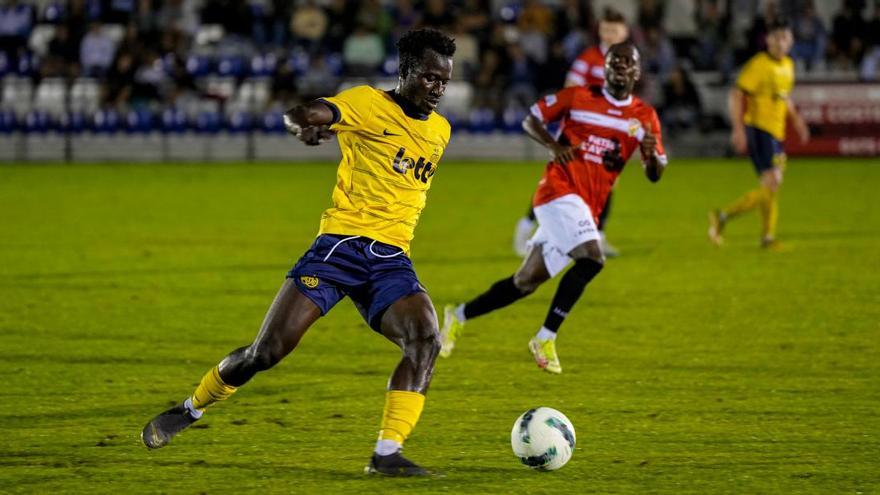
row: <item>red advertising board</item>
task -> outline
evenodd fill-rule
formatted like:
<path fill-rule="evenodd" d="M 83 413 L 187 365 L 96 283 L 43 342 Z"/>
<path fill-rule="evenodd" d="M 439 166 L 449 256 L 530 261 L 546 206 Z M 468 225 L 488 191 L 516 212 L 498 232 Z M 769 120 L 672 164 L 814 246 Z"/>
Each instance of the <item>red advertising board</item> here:
<path fill-rule="evenodd" d="M 793 155 L 841 155 L 874 156 L 880 155 L 880 84 L 840 83 L 802 83 L 795 87 L 792 97 L 802 116 L 810 127 L 813 137 L 809 143 L 801 144 L 793 132 L 787 132 L 786 152 Z"/>

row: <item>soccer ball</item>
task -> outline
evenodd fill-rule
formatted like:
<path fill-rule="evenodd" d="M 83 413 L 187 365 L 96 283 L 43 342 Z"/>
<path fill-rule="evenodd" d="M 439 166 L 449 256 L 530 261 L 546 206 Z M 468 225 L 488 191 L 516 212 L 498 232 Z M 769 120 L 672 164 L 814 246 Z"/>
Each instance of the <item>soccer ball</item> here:
<path fill-rule="evenodd" d="M 572 455 L 576 441 L 575 431 L 573 425 L 565 415 L 554 409 L 547 407 L 540 407 L 535 409 L 531 409 L 522 414 L 516 421 L 511 432 L 511 445 L 514 453 L 523 464 L 537 470 L 555 470 L 560 468 L 568 462 Z"/>

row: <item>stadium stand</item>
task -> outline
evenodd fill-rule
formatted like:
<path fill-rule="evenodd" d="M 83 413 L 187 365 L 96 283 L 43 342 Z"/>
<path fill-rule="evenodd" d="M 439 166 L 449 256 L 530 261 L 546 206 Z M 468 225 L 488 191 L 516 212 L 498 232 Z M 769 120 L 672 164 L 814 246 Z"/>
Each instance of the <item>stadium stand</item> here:
<path fill-rule="evenodd" d="M 645 77 L 639 94 L 659 107 L 671 145 L 685 154 L 715 154 L 726 146 L 726 92 L 739 64 L 761 46 L 764 27 L 776 16 L 794 18 L 799 81 L 846 81 L 875 80 L 880 52 L 880 6 L 857 0 L 835 0 L 816 3 L 804 0 L 749 2 L 751 9 L 734 8 L 731 0 L 507 1 L 474 0 L 416 3 L 406 1 L 158 0 L 115 2 L 104 0 L 9 0 L 0 7 L 0 76 L 2 83 L 0 158 L 10 160 L 32 159 L 25 133 L 59 133 L 72 140 L 61 158 L 77 159 L 85 134 L 127 135 L 155 133 L 160 136 L 238 134 L 247 136 L 246 157 L 256 157 L 254 140 L 275 139 L 284 132 L 279 113 L 297 102 L 365 82 L 393 88 L 397 64 L 394 42 L 408 27 L 427 26 L 447 30 L 461 41 L 461 61 L 441 108 L 458 133 L 481 135 L 498 133 L 515 139 L 529 101 L 560 87 L 573 57 L 596 40 L 596 18 L 609 3 L 624 13 L 632 26 L 632 37 L 644 53 Z M 522 147 L 506 144 L 502 148 L 520 153 Z M 488 141 L 477 139 L 468 146 L 472 147 Z"/>

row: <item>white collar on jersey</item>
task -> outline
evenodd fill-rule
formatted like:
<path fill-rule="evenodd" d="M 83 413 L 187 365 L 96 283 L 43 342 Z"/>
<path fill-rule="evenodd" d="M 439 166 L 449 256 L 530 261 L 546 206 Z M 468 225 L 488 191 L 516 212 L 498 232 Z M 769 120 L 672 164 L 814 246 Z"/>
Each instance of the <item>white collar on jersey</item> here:
<path fill-rule="evenodd" d="M 602 92 L 607 101 L 613 105 L 617 107 L 624 107 L 630 105 L 632 102 L 632 95 L 630 94 L 626 99 L 620 100 L 614 98 L 603 86 Z"/>

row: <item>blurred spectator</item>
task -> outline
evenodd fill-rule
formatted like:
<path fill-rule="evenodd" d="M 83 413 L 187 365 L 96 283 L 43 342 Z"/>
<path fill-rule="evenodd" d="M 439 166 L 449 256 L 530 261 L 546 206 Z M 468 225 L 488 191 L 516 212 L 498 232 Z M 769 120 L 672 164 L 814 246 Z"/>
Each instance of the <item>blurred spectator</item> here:
<path fill-rule="evenodd" d="M 638 8 L 637 19 L 638 25 L 641 29 L 646 31 L 651 28 L 662 29 L 662 23 L 665 13 L 664 4 L 659 0 L 640 0 Z"/>
<path fill-rule="evenodd" d="M 135 62 L 133 54 L 122 49 L 113 63 L 112 68 L 108 71 L 104 91 L 104 100 L 105 104 L 113 107 L 118 111 L 123 111 L 128 103 L 133 89 L 135 72 L 136 72 Z"/>
<path fill-rule="evenodd" d="M 412 0 L 396 0 L 391 12 L 391 17 L 394 31 L 393 33 L 394 37 L 392 42 L 396 42 L 408 31 L 421 23 L 421 15 L 419 11 L 415 9 Z"/>
<path fill-rule="evenodd" d="M 668 75 L 672 70 L 676 63 L 676 58 L 674 49 L 670 41 L 660 27 L 652 26 L 645 30 L 643 39 L 640 44 L 641 58 L 643 69 L 647 73 L 655 76 L 660 81 L 665 81 Z"/>
<path fill-rule="evenodd" d="M 864 5 L 864 0 L 845 0 L 840 11 L 834 18 L 829 54 L 833 65 L 843 69 L 852 69 L 860 59 L 864 48 L 862 41 L 867 33 L 865 32 L 866 25 L 861 15 Z"/>
<path fill-rule="evenodd" d="M 48 45 L 48 49 L 46 57 L 41 66 L 41 72 L 44 77 L 71 77 L 75 75 L 79 54 L 77 45 L 71 42 L 68 27 L 62 24 L 55 27 L 55 35 Z"/>
<path fill-rule="evenodd" d="M 873 15 L 870 21 L 868 22 L 866 31 L 867 35 L 865 41 L 866 47 L 860 70 L 860 77 L 866 81 L 875 81 L 878 76 L 877 71 L 880 64 L 880 1 L 875 1 L 873 8 Z"/>
<path fill-rule="evenodd" d="M 323 39 L 327 29 L 328 21 L 327 15 L 323 9 L 319 8 L 313 0 L 306 0 L 303 4 L 294 11 L 292 16 L 290 28 L 295 43 L 302 46 L 311 53 L 317 52 L 320 48 L 320 44 Z"/>
<path fill-rule="evenodd" d="M 591 33 L 594 27 L 594 21 L 592 9 L 589 0 L 565 0 L 561 8 L 557 11 L 554 30 L 556 39 L 561 41 L 565 59 L 569 61 L 574 60 L 589 43 Z"/>
<path fill-rule="evenodd" d="M 546 36 L 550 35 L 554 26 L 553 12 L 539 0 L 525 0 L 523 4 L 523 8 L 517 21 L 518 26 L 521 31 L 532 31 L 541 33 Z"/>
<path fill-rule="evenodd" d="M 699 94 L 689 75 L 680 65 L 676 65 L 670 73 L 667 81 L 663 86 L 663 104 L 660 109 L 660 115 L 665 129 L 673 133 L 678 130 L 690 129 L 699 127 L 702 119 L 702 107 Z"/>
<path fill-rule="evenodd" d="M 520 33 L 519 43 L 525 55 L 535 65 L 540 66 L 546 63 L 548 55 L 548 39 L 553 27 L 553 15 L 551 10 L 537 0 L 526 0 L 517 22 Z"/>
<path fill-rule="evenodd" d="M 157 15 L 157 24 L 165 29 L 172 28 L 193 37 L 196 33 L 201 22 L 208 23 L 208 20 L 202 19 L 200 20 L 196 2 L 184 0 L 163 0 L 162 6 Z"/>
<path fill-rule="evenodd" d="M 132 21 L 136 26 L 138 32 L 152 36 L 159 32 L 160 26 L 169 26 L 167 25 L 160 25 L 159 21 L 158 12 L 154 7 L 152 0 L 138 0 L 137 9 L 137 13 L 135 17 Z"/>
<path fill-rule="evenodd" d="M 294 105 L 298 102 L 299 87 L 292 63 L 293 62 L 289 61 L 280 65 L 277 70 L 272 79 L 272 84 L 271 88 L 273 99 L 284 107 L 288 108 Z M 311 85 L 315 80 L 308 73 L 312 72 L 311 68 L 303 77 L 303 83 L 311 87 L 305 90 L 309 95 L 320 96 L 313 93 Z M 316 57 L 315 60 L 323 60 L 323 57 Z M 313 63 L 316 73 L 320 72 Z M 304 96 L 304 99 L 311 99 L 311 96 Z"/>
<path fill-rule="evenodd" d="M 374 74 L 385 58 L 385 47 L 382 38 L 375 32 L 370 30 L 362 24 L 358 24 L 354 32 L 345 41 L 343 49 L 343 59 L 348 74 L 356 76 L 368 76 Z"/>
<path fill-rule="evenodd" d="M 698 3 L 698 7 L 695 13 L 696 19 L 696 24 L 699 28 L 694 56 L 696 67 L 701 70 L 721 69 L 723 73 L 727 74 L 731 72 L 733 63 L 727 43 L 727 27 L 728 18 L 723 17 L 717 0 L 703 0 Z"/>
<path fill-rule="evenodd" d="M 15 0 L 10 0 L 0 7 L 0 50 L 4 51 L 10 58 L 16 56 L 18 52 L 25 49 L 34 24 L 34 10 L 31 5 Z"/>
<path fill-rule="evenodd" d="M 452 26 L 455 21 L 454 15 L 443 0 L 427 0 L 424 5 L 425 10 L 422 16 L 422 25 L 425 27 L 431 27 L 442 30 L 447 30 Z"/>
<path fill-rule="evenodd" d="M 510 43 L 507 48 L 508 59 L 507 70 L 507 85 L 504 102 L 504 110 L 513 109 L 528 109 L 537 99 L 535 80 L 535 66 L 518 43 Z"/>
<path fill-rule="evenodd" d="M 105 0 L 102 10 L 102 21 L 106 23 L 115 24 L 127 24 L 131 19 L 137 8 L 136 0 Z"/>
<path fill-rule="evenodd" d="M 68 27 L 70 38 L 78 47 L 88 28 L 90 23 L 93 19 L 87 8 L 86 0 L 70 0 L 67 5 L 67 8 L 63 18 L 64 24 Z"/>
<path fill-rule="evenodd" d="M 751 27 L 747 33 L 747 51 L 743 55 L 743 59 L 747 59 L 756 53 L 766 48 L 766 36 L 768 32 L 768 27 L 776 22 L 781 17 L 776 0 L 767 0 L 762 14 L 756 14 Z"/>
<path fill-rule="evenodd" d="M 91 22 L 89 30 L 83 38 L 80 45 L 80 64 L 84 75 L 92 77 L 99 77 L 104 75 L 110 67 L 113 62 L 116 49 L 116 45 L 114 41 L 105 31 L 99 22 Z"/>
<path fill-rule="evenodd" d="M 455 40 L 456 50 L 454 59 L 455 63 L 455 69 L 453 72 L 453 79 L 464 79 L 471 80 L 476 74 L 477 67 L 479 62 L 479 44 L 477 38 L 465 30 L 465 24 L 460 18 L 455 24 L 451 34 Z"/>
<path fill-rule="evenodd" d="M 335 52 L 341 52 L 346 39 L 353 30 L 355 25 L 355 13 L 349 3 L 345 0 L 330 0 L 330 4 L 327 9 L 328 23 L 328 27 L 324 42 L 324 47 L 330 51 Z"/>
<path fill-rule="evenodd" d="M 141 62 L 135 72 L 134 79 L 133 90 L 131 96 L 131 104 L 134 106 L 149 106 L 150 102 L 158 100 L 164 102 L 168 91 L 169 79 L 163 67 L 162 61 L 157 52 L 149 49 L 144 55 Z"/>
<path fill-rule="evenodd" d="M 458 10 L 458 20 L 462 23 L 463 29 L 475 35 L 481 43 L 487 40 L 489 34 L 491 22 L 490 13 L 491 11 L 490 0 L 464 0 L 462 7 Z"/>
<path fill-rule="evenodd" d="M 537 75 L 536 82 L 536 86 L 539 93 L 546 93 L 558 91 L 563 86 L 570 63 L 566 55 L 565 47 L 561 41 L 556 41 L 551 44 L 548 56 L 546 61 Z"/>
<path fill-rule="evenodd" d="M 822 21 L 818 16 L 812 1 L 806 1 L 803 6 L 800 13 L 794 19 L 792 26 L 794 38 L 794 44 L 791 54 L 792 58 L 803 63 L 806 69 L 810 70 L 818 64 L 823 63 L 826 50 L 827 32 Z"/>
<path fill-rule="evenodd" d="M 356 17 L 356 22 L 363 25 L 380 36 L 383 40 L 387 38 L 392 31 L 392 20 L 390 14 L 383 6 L 380 0 L 361 0 L 361 5 Z"/>
<path fill-rule="evenodd" d="M 309 100 L 326 95 L 328 87 L 336 87 L 339 83 L 339 79 L 332 71 L 327 63 L 327 57 L 324 55 L 314 57 L 311 61 L 309 69 L 298 78 L 296 83 L 300 96 L 304 100 Z M 273 92 L 276 87 L 277 86 L 273 86 Z"/>
<path fill-rule="evenodd" d="M 501 71 L 502 63 L 502 59 L 498 52 L 494 49 L 483 50 L 481 57 L 481 61 L 478 67 L 478 73 L 474 81 L 474 106 L 477 108 L 486 108 L 490 109 L 494 112 L 499 112 L 501 108 L 501 104 L 500 95 L 502 94 L 503 86 L 505 81 Z"/>
<path fill-rule="evenodd" d="M 204 4 L 201 10 L 201 20 L 202 24 L 217 24 L 223 26 L 227 34 L 235 34 L 250 37 L 253 26 L 251 11 L 246 3 L 240 0 L 205 0 Z M 186 2 L 182 0 L 177 0 L 183 3 L 181 7 L 190 2 Z"/>

